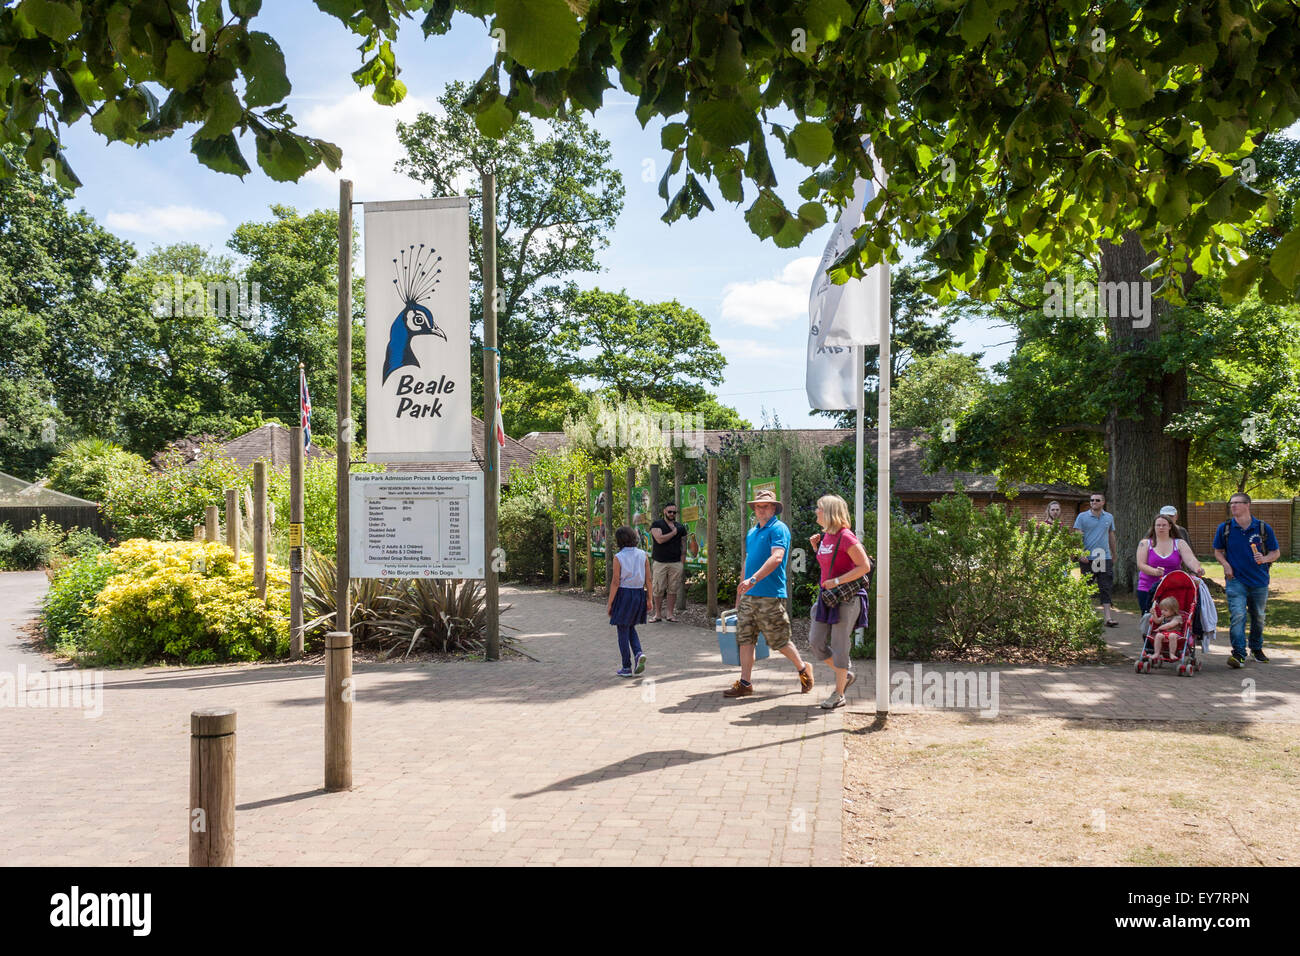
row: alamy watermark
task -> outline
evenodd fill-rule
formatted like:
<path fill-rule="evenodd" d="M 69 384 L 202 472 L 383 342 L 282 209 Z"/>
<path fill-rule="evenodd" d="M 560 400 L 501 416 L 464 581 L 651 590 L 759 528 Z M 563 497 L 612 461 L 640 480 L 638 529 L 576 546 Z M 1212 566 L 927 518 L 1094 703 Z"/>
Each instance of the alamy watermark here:
<path fill-rule="evenodd" d="M 103 714 L 103 672 L 60 671 L 28 673 L 25 666 L 20 665 L 16 672 L 0 672 L 0 707 L 54 708 L 59 707 L 83 709 L 85 719 L 96 718 Z"/>
<path fill-rule="evenodd" d="M 171 281 L 158 280 L 153 287 L 153 311 L 155 316 L 189 317 L 204 316 L 251 318 L 261 316 L 260 282 L 241 280 L 214 280 L 203 283 L 177 276 Z"/>
<path fill-rule="evenodd" d="M 699 457 L 704 451 L 704 419 L 702 413 L 662 412 L 647 412 L 618 405 L 614 407 L 602 407 L 598 414 L 595 441 L 598 447 L 640 447 L 659 446 L 685 448 L 687 457 Z"/>
<path fill-rule="evenodd" d="M 904 670 L 892 672 L 890 679 L 890 703 L 925 708 L 977 709 L 981 717 L 995 718 L 999 711 L 999 688 L 1000 674 L 996 671 L 925 671 L 918 662 L 910 674 Z"/>
<path fill-rule="evenodd" d="M 1064 283 L 1049 279 L 1044 285 L 1043 315 L 1054 317 L 1083 317 L 1106 316 L 1133 320 L 1133 327 L 1139 329 L 1149 327 L 1151 319 L 1152 285 L 1150 281 L 1080 283 L 1076 286 L 1073 274 L 1066 274 Z"/>

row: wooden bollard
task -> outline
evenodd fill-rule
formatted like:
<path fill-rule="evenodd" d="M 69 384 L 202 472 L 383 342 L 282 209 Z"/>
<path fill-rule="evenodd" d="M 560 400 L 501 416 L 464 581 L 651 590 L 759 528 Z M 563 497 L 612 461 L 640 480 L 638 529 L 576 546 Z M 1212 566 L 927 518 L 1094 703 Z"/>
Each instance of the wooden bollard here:
<path fill-rule="evenodd" d="M 351 632 L 327 632 L 326 639 L 325 682 L 325 790 L 330 791 L 349 790 L 352 786 L 352 705 L 354 697 L 352 678 L 352 637 Z"/>
<path fill-rule="evenodd" d="M 205 520 L 205 541 L 210 542 L 217 542 L 219 539 L 219 514 L 218 507 L 214 505 L 210 505 L 206 507 Z"/>
<path fill-rule="evenodd" d="M 236 489 L 225 489 L 226 537 L 227 546 L 231 548 L 236 564 L 238 563 L 240 555 L 240 534 L 241 520 L 239 510 L 238 497 Z"/>
<path fill-rule="evenodd" d="M 235 854 L 235 809 L 236 711 L 225 708 L 195 710 L 191 713 L 189 856 L 189 867 L 233 866 Z"/>
<path fill-rule="evenodd" d="M 203 540 L 204 530 L 204 526 L 201 524 L 195 524 L 193 532 L 193 541 L 199 542 Z"/>

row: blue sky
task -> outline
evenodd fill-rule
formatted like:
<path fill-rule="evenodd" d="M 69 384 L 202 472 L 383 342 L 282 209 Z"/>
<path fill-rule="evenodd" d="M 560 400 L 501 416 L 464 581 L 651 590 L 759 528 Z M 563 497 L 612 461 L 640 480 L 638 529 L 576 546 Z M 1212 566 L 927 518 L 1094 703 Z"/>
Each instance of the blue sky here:
<path fill-rule="evenodd" d="M 219 252 L 236 224 L 269 218 L 269 207 L 277 202 L 304 210 L 337 207 L 339 176 L 353 179 L 357 201 L 421 197 L 421 186 L 392 170 L 401 153 L 393 125 L 428 110 L 449 80 L 475 80 L 490 63 L 492 44 L 484 24 L 459 14 L 449 35 L 424 40 L 414 23 L 405 26 L 395 48 L 409 96 L 397 107 L 382 107 L 357 88 L 349 75 L 361 62 L 354 35 L 306 0 L 274 0 L 253 23 L 278 38 L 294 88 L 288 103 L 301 131 L 341 145 L 345 164 L 338 175 L 319 168 L 297 184 L 274 183 L 257 167 L 250 137 L 243 150 L 254 170 L 243 179 L 211 172 L 191 155 L 186 132 L 141 149 L 104 142 L 84 121 L 66 132 L 67 156 L 84 184 L 73 201 L 143 252 L 157 244 L 193 241 Z M 765 408 L 790 426 L 821 426 L 826 419 L 809 419 L 804 383 L 808 289 L 831 226 L 810 235 L 798 249 L 783 250 L 752 235 L 743 218 L 743 207 L 729 206 L 711 189 L 717 211 L 668 225 L 659 220 L 665 206 L 656 189 L 666 156 L 660 146 L 658 121 L 643 130 L 635 117 L 633 97 L 612 89 L 592 123 L 611 143 L 614 164 L 623 174 L 626 194 L 623 212 L 601 260 L 605 272 L 574 277 L 583 288 L 598 286 L 652 301 L 675 299 L 705 315 L 729 363 L 718 396 L 758 426 Z M 986 350 L 985 364 L 1005 356 L 1010 347 L 988 348 L 1005 339 L 1005 330 L 965 322 L 956 329 L 964 351 Z M 772 146 L 780 193 L 797 204 L 795 188 L 807 170 L 781 157 L 779 143 Z"/>

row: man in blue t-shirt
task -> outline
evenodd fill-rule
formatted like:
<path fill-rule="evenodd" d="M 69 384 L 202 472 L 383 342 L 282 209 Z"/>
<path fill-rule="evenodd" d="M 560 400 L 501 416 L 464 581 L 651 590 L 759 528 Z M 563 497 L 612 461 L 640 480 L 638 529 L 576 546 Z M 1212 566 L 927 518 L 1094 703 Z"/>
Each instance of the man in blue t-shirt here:
<path fill-rule="evenodd" d="M 1093 492 L 1090 496 L 1090 508 L 1076 516 L 1072 529 L 1082 533 L 1084 545 L 1087 553 L 1080 558 L 1080 569 L 1085 577 L 1091 575 L 1095 590 L 1095 597 L 1102 606 L 1106 627 L 1114 627 L 1119 625 L 1112 612 L 1113 560 L 1118 546 L 1114 520 L 1112 514 L 1104 510 L 1105 495 Z"/>
<path fill-rule="evenodd" d="M 763 634 L 770 649 L 779 652 L 793 663 L 798 673 L 802 692 L 810 692 L 814 684 L 812 663 L 805 663 L 791 640 L 791 624 L 785 607 L 786 589 L 786 564 L 791 538 L 789 528 L 777 517 L 782 507 L 770 490 L 756 492 L 756 498 L 748 503 L 754 510 L 758 525 L 747 533 L 744 576 L 737 589 L 737 640 L 741 670 L 740 679 L 723 692 L 724 697 L 733 698 L 748 696 L 754 692 L 750 679 L 754 662 L 758 633 Z"/>
<path fill-rule="evenodd" d="M 1263 650 L 1263 629 L 1270 574 L 1269 565 L 1280 557 L 1280 547 L 1273 529 L 1266 523 L 1251 516 L 1251 497 L 1242 491 L 1230 496 L 1229 505 L 1232 518 L 1218 526 L 1213 542 L 1214 556 L 1224 568 L 1230 623 L 1231 653 L 1227 662 L 1229 667 L 1240 668 L 1246 664 L 1246 618 L 1250 619 L 1250 651 L 1257 662 L 1267 663 L 1268 659 Z"/>

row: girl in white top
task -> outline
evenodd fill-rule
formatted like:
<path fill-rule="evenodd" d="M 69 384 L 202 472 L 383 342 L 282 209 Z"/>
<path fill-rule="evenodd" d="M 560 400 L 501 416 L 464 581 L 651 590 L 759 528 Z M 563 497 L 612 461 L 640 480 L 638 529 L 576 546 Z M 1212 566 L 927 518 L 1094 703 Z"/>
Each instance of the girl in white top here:
<path fill-rule="evenodd" d="M 622 665 L 616 676 L 631 677 L 644 673 L 646 661 L 635 627 L 646 622 L 646 609 L 649 601 L 650 555 L 638 547 L 638 536 L 632 528 L 623 525 L 615 533 L 615 542 L 620 549 L 613 558 L 613 579 L 609 584 L 607 607 L 611 624 L 617 628 Z"/>

